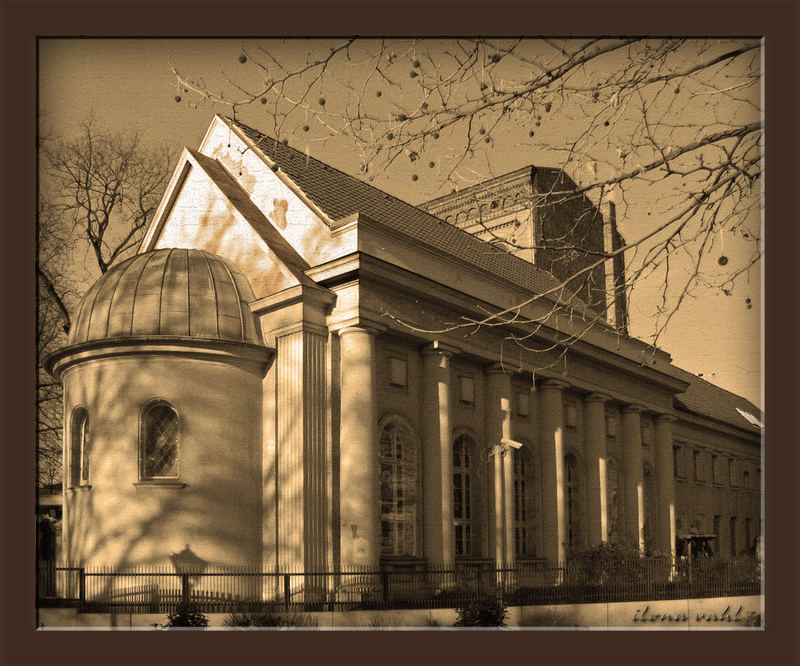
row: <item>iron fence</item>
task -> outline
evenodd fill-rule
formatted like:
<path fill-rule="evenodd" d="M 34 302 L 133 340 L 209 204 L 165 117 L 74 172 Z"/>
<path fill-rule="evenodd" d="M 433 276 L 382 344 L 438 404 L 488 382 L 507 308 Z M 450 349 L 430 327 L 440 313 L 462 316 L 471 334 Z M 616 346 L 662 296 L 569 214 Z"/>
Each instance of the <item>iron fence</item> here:
<path fill-rule="evenodd" d="M 439 569 L 422 565 L 386 567 L 382 569 L 308 573 L 218 569 L 176 572 L 172 567 L 117 570 L 106 567 L 39 567 L 37 592 L 39 606 L 74 606 L 90 612 L 171 613 L 182 603 L 194 604 L 204 612 L 228 612 L 252 609 L 297 612 L 368 609 L 453 608 L 487 597 L 499 598 L 508 605 L 532 605 L 660 600 L 761 594 L 760 563 L 754 559 L 728 560 L 712 558 L 674 567 L 667 561 L 645 560 L 622 567 L 605 564 L 568 563 L 562 566 L 549 566 L 543 562 L 524 563 L 507 570 L 484 564 L 462 564 L 453 569 Z"/>

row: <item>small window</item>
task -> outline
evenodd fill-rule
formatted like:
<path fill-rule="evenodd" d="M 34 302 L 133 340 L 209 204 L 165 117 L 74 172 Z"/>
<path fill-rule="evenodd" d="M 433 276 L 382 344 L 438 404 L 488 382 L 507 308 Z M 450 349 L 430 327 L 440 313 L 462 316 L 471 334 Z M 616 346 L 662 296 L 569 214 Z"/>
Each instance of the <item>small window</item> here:
<path fill-rule="evenodd" d="M 652 439 L 652 431 L 649 424 L 643 424 L 641 427 L 641 445 L 647 447 L 651 445 Z"/>
<path fill-rule="evenodd" d="M 721 484 L 720 460 L 718 455 L 712 454 L 711 458 L 712 464 L 712 480 L 715 486 Z"/>
<path fill-rule="evenodd" d="M 610 438 L 616 438 L 617 423 L 615 415 L 611 414 L 606 414 L 606 436 Z"/>
<path fill-rule="evenodd" d="M 167 403 L 159 402 L 147 408 L 143 414 L 142 425 L 141 476 L 144 479 L 178 478 L 179 474 L 179 424 L 177 412 Z"/>
<path fill-rule="evenodd" d="M 565 405 L 565 425 L 571 428 L 575 428 L 577 424 L 577 407 L 574 401 L 567 401 Z"/>
<path fill-rule="evenodd" d="M 88 484 L 89 480 L 90 447 L 89 430 L 89 418 L 85 409 L 79 408 L 74 412 L 71 433 L 70 460 L 70 486 L 75 487 Z"/>
<path fill-rule="evenodd" d="M 693 466 L 693 477 L 694 481 L 702 482 L 705 481 L 702 453 L 696 450 L 692 452 Z"/>
<path fill-rule="evenodd" d="M 517 415 L 523 417 L 527 417 L 530 413 L 530 396 L 528 392 L 521 392 L 517 394 L 517 398 L 516 402 L 517 406 Z"/>
<path fill-rule="evenodd" d="M 392 386 L 399 387 L 407 387 L 407 363 L 405 359 L 397 357 L 390 357 L 389 362 L 389 381 Z"/>
<path fill-rule="evenodd" d="M 738 485 L 738 481 L 736 477 L 736 464 L 734 458 L 728 458 L 728 470 L 729 484 L 731 487 L 735 487 Z"/>
<path fill-rule="evenodd" d="M 687 478 L 688 472 L 687 468 L 688 462 L 687 457 L 688 451 L 685 444 L 677 444 L 673 446 L 673 466 L 675 478 L 682 479 Z"/>
<path fill-rule="evenodd" d="M 474 402 L 474 381 L 471 377 L 465 376 L 461 376 L 459 379 L 459 398 L 462 403 L 473 404 Z"/>
<path fill-rule="evenodd" d="M 713 533 L 716 537 L 714 541 L 714 550 L 716 554 L 720 554 L 720 533 L 721 515 L 714 515 L 713 520 Z"/>
<path fill-rule="evenodd" d="M 750 484 L 749 471 L 744 471 L 743 474 L 742 484 L 744 489 L 749 490 L 750 488 Z"/>

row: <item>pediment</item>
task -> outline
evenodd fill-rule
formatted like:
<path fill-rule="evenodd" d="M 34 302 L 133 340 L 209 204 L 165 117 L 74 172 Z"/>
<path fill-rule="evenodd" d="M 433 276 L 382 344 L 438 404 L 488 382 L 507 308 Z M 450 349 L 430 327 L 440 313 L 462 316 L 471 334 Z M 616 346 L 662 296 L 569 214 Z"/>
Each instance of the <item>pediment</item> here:
<path fill-rule="evenodd" d="M 280 233 L 273 223 L 252 201 L 233 175 L 218 160 L 185 148 L 158 211 L 142 243 L 140 251 L 164 248 L 193 248 L 206 250 L 230 260 L 242 270 L 252 285 L 256 298 L 260 298 L 299 284 L 310 285 L 314 282 L 303 273 L 310 266 Z"/>

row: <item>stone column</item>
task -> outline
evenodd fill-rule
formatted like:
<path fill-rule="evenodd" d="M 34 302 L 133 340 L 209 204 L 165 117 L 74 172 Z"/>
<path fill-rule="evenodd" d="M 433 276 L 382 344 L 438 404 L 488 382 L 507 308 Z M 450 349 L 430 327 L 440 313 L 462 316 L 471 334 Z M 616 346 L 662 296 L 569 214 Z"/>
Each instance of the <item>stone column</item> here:
<path fill-rule="evenodd" d="M 341 566 L 344 571 L 355 567 L 378 569 L 380 554 L 379 461 L 377 422 L 375 363 L 375 330 L 366 327 L 352 326 L 340 330 L 341 384 L 340 467 L 340 518 Z"/>
<path fill-rule="evenodd" d="M 642 408 L 635 405 L 628 405 L 623 410 L 622 422 L 623 452 L 624 498 L 625 527 L 622 537 L 622 542 L 636 549 L 641 555 L 644 551 L 644 537 L 643 466 L 641 450 L 641 421 L 640 416 Z"/>
<path fill-rule="evenodd" d="M 609 397 L 598 393 L 592 393 L 585 398 L 585 422 L 587 510 L 586 512 L 589 546 L 595 546 L 608 541 L 608 529 L 606 455 L 605 403 Z"/>
<path fill-rule="evenodd" d="M 423 552 L 430 565 L 447 569 L 453 569 L 455 551 L 452 480 L 452 432 L 450 412 L 450 397 L 451 381 L 450 360 L 456 350 L 435 343 L 423 349 L 422 398 L 422 465 L 421 469 L 423 490 Z"/>
<path fill-rule="evenodd" d="M 656 515 L 657 527 L 658 550 L 663 553 L 669 553 L 674 563 L 676 554 L 675 505 L 674 470 L 673 465 L 673 438 L 672 429 L 675 417 L 668 415 L 662 415 L 656 419 L 655 436 L 655 468 L 657 495 Z"/>
<path fill-rule="evenodd" d="M 302 325 L 299 329 L 277 337 L 276 378 L 278 388 L 276 409 L 277 423 L 277 490 L 278 566 L 283 570 L 314 572 L 325 570 L 327 561 L 326 426 L 326 391 L 325 356 L 327 332 L 308 325 Z"/>
<path fill-rule="evenodd" d="M 492 454 L 490 458 L 489 495 L 493 502 L 489 512 L 489 553 L 495 560 L 498 567 L 510 567 L 514 565 L 513 482 L 513 451 L 504 451 L 500 441 L 510 438 L 511 425 L 510 402 L 511 390 L 510 375 L 497 363 L 487 369 L 487 444 Z"/>
<path fill-rule="evenodd" d="M 540 410 L 540 435 L 542 474 L 542 507 L 543 555 L 551 566 L 562 565 L 566 559 L 567 526 L 565 508 L 563 430 L 563 390 L 568 385 L 556 380 L 547 380 L 539 390 Z"/>

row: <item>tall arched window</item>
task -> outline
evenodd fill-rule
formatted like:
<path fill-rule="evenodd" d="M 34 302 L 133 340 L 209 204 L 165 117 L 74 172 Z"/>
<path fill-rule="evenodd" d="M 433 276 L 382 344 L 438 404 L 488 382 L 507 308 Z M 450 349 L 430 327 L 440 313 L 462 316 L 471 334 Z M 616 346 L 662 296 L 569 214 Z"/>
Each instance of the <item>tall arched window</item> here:
<path fill-rule="evenodd" d="M 467 435 L 461 435 L 455 441 L 453 447 L 453 502 L 455 545 L 455 556 L 469 556 L 473 554 L 473 523 L 471 503 L 472 499 L 471 477 L 473 440 Z"/>
<path fill-rule="evenodd" d="M 528 503 L 529 491 L 528 487 L 527 470 L 527 466 L 524 458 L 520 451 L 514 453 L 513 469 L 514 497 L 515 551 L 518 556 L 523 556 L 527 554 L 528 533 L 527 535 Z"/>
<path fill-rule="evenodd" d="M 652 470 L 649 464 L 643 465 L 643 498 L 644 520 L 643 533 L 644 545 L 646 552 L 651 552 L 655 545 L 654 520 L 654 487 Z"/>
<path fill-rule="evenodd" d="M 532 557 L 536 556 L 537 526 L 537 513 L 535 485 L 534 462 L 526 446 L 514 453 L 513 471 L 514 479 L 514 511 L 515 533 L 515 552 L 518 557 Z"/>
<path fill-rule="evenodd" d="M 71 431 L 70 454 L 70 486 L 75 487 L 89 482 L 89 423 L 88 414 L 84 408 L 78 408 L 73 414 Z"/>
<path fill-rule="evenodd" d="M 619 535 L 619 474 L 617 464 L 614 458 L 608 458 L 607 463 L 607 530 L 609 543 L 617 543 Z"/>
<path fill-rule="evenodd" d="M 576 551 L 579 543 L 579 522 L 580 518 L 578 464 L 576 459 L 572 454 L 565 456 L 565 483 L 567 526 L 567 533 L 568 539 L 567 543 L 568 551 L 572 553 Z"/>
<path fill-rule="evenodd" d="M 142 419 L 141 474 L 142 479 L 175 478 L 179 477 L 179 423 L 178 414 L 172 406 L 163 402 L 157 402 L 147 407 L 143 412 Z"/>
<path fill-rule="evenodd" d="M 418 484 L 417 447 L 410 429 L 397 420 L 390 420 L 380 430 L 380 474 L 381 542 L 382 554 L 413 556 L 418 555 Z"/>

